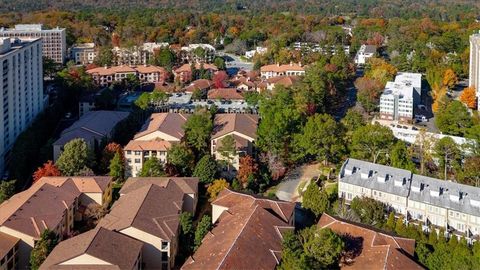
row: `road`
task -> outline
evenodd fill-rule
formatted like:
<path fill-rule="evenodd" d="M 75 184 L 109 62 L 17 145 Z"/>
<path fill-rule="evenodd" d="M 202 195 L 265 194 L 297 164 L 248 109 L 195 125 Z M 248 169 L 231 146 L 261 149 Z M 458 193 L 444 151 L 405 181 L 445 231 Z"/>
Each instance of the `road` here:
<path fill-rule="evenodd" d="M 224 57 L 226 63 L 227 71 L 230 74 L 235 74 L 239 71 L 242 70 L 251 71 L 253 68 L 253 63 L 251 62 L 243 61 L 239 56 L 221 51 L 220 52 L 219 50 L 218 55 Z"/>
<path fill-rule="evenodd" d="M 297 201 L 301 201 L 301 198 L 299 198 L 298 190 L 298 186 L 303 182 L 308 181 L 314 177 L 316 177 L 320 174 L 319 167 L 319 163 L 310 164 L 299 167 L 288 173 L 284 180 L 279 184 L 276 194 L 277 198 L 281 200 L 294 202 Z"/>

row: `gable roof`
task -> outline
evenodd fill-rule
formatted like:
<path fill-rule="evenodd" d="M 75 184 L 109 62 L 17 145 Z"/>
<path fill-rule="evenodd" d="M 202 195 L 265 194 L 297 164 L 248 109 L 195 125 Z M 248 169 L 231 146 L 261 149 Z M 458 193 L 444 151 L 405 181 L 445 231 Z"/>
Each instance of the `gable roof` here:
<path fill-rule="evenodd" d="M 253 266 L 257 269 L 275 269 L 279 262 L 282 246 L 282 233 L 287 230 L 293 230 L 293 227 L 289 226 L 289 220 L 284 220 L 276 214 L 275 209 L 269 208 L 276 204 L 264 203 L 272 200 L 257 198 L 228 190 L 221 191 L 219 198 L 214 203 L 220 205 L 223 203 L 230 204 L 235 196 L 237 202 L 221 214 L 218 224 L 212 231 L 205 236 L 200 247 L 185 263 L 181 269 L 248 269 Z M 294 209 L 294 204 L 289 202 L 275 202 L 278 203 L 288 205 L 288 208 Z"/>
<path fill-rule="evenodd" d="M 199 79 L 190 83 L 190 85 L 184 88 L 184 91 L 187 92 L 193 92 L 196 90 L 202 90 L 209 89 L 213 84 L 213 82 L 209 80 L 205 79 Z"/>
<path fill-rule="evenodd" d="M 361 224 L 350 222 L 324 213 L 318 223 L 318 227 L 323 228 L 329 228 L 338 234 L 348 236 L 346 245 L 349 253 L 356 257 L 343 261 L 341 267 L 345 269 L 425 269 L 413 260 L 415 248 L 415 240 L 391 235 Z"/>
<path fill-rule="evenodd" d="M 66 209 L 72 207 L 75 202 L 82 193 L 87 192 L 103 192 L 111 180 L 111 177 L 43 177 L 31 187 L 28 190 L 18 193 L 0 205 L 0 226 L 4 226 L 33 237 L 38 238 L 45 229 L 53 229 L 63 220 Z"/>
<path fill-rule="evenodd" d="M 139 151 L 166 151 L 171 148 L 172 143 L 167 141 L 162 140 L 158 138 L 157 139 L 145 141 L 141 140 L 131 140 L 124 148 L 124 150 Z"/>
<path fill-rule="evenodd" d="M 129 114 L 128 112 L 110 111 L 90 111 L 85 114 L 77 121 L 71 126 L 63 131 L 59 139 L 52 144 L 57 145 L 63 145 L 76 138 L 82 138 L 89 142 L 91 138 L 100 139 L 110 134 L 113 129 L 117 123 L 126 118 Z"/>
<path fill-rule="evenodd" d="M 191 72 L 191 64 L 185 64 L 174 70 L 175 73 L 187 72 Z M 207 70 L 217 71 L 218 69 L 215 65 L 206 63 L 203 63 L 203 67 L 206 71 Z M 195 63 L 195 69 L 199 69 L 201 68 L 202 64 L 199 63 Z"/>
<path fill-rule="evenodd" d="M 129 177 L 122 187 L 119 193 L 123 195 L 149 184 L 157 185 L 157 186 L 165 188 L 172 182 L 180 188 L 184 193 L 189 194 L 195 194 L 198 192 L 198 188 L 199 178 L 195 177 Z"/>
<path fill-rule="evenodd" d="M 102 227 L 97 228 L 61 242 L 56 246 L 41 266 L 40 269 L 71 269 L 80 267 L 83 265 L 61 265 L 62 263 L 82 255 L 87 254 L 111 264 L 108 269 L 133 269 L 141 252 L 143 246 L 142 242 L 125 235 L 118 232 L 108 230 Z M 97 268 L 104 269 L 104 265 L 92 265 L 88 265 L 91 270 Z"/>
<path fill-rule="evenodd" d="M 14 248 L 17 243 L 19 243 L 20 239 L 9 235 L 2 232 L 0 232 L 0 258 L 4 258 L 8 253 L 9 252 Z"/>
<path fill-rule="evenodd" d="M 168 181 L 165 185 L 154 183 L 155 178 L 144 178 L 138 179 L 130 178 L 127 182 L 132 182 L 123 187 L 121 193 L 123 195 L 113 205 L 109 214 L 100 221 L 99 225 L 109 229 L 119 231 L 127 228 L 132 227 L 160 238 L 167 241 L 171 241 L 177 235 L 179 223 L 179 216 L 182 211 L 185 193 L 184 191 L 189 187 L 183 186 L 175 181 Z M 199 180 L 191 180 L 193 182 Z"/>
<path fill-rule="evenodd" d="M 273 77 L 268 79 L 267 82 L 268 84 L 281 85 L 286 87 L 290 87 L 291 86 L 295 83 L 301 79 L 297 76 L 276 76 L 278 77 Z"/>
<path fill-rule="evenodd" d="M 216 99 L 235 100 L 242 100 L 244 99 L 244 95 L 242 91 L 235 88 L 219 88 L 215 89 L 212 89 L 208 91 L 207 98 L 210 99 Z"/>
<path fill-rule="evenodd" d="M 157 131 L 167 134 L 179 140 L 183 139 L 184 133 L 183 126 L 187 120 L 190 116 L 189 114 L 175 113 L 153 113 L 149 119 L 145 123 L 142 127 L 140 131 L 134 136 L 134 140 L 139 139 L 144 136 Z"/>
<path fill-rule="evenodd" d="M 257 130 L 259 118 L 257 114 L 216 114 L 214 121 L 214 126 L 212 134 L 212 139 L 218 138 L 233 132 L 237 132 L 246 136 L 256 139 L 257 137 Z"/>
<path fill-rule="evenodd" d="M 89 74 L 102 76 L 113 75 L 117 73 L 135 73 L 136 71 L 135 69 L 129 66 L 123 65 L 119 65 L 121 66 L 105 67 L 99 67 L 87 70 L 85 71 Z"/>
<path fill-rule="evenodd" d="M 299 64 L 291 63 L 289 64 L 281 64 L 283 65 L 276 64 L 266 65 L 261 67 L 260 70 L 262 72 L 278 72 L 297 71 L 305 71 L 305 69 Z"/>

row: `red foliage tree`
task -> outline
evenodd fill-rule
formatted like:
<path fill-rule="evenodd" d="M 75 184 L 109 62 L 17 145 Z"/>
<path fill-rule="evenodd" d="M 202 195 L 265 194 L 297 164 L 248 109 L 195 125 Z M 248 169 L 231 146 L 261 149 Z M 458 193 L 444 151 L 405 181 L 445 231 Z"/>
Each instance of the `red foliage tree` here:
<path fill-rule="evenodd" d="M 36 182 L 43 177 L 48 176 L 61 176 L 61 172 L 60 171 L 51 160 L 49 160 L 36 170 L 33 175 L 33 180 L 34 184 Z"/>
<path fill-rule="evenodd" d="M 258 166 L 255 161 L 251 156 L 247 155 L 245 156 L 240 158 L 239 163 L 239 170 L 237 175 L 237 179 L 238 179 L 241 184 L 242 182 L 243 187 L 247 187 L 248 181 L 251 176 L 255 176 L 255 175 L 258 171 Z"/>
<path fill-rule="evenodd" d="M 124 161 L 123 149 L 122 148 L 120 144 L 114 142 L 110 142 L 112 143 L 107 144 L 104 149 L 102 155 L 101 163 L 101 167 L 102 171 L 107 172 L 110 164 L 111 159 L 114 157 L 115 153 L 119 153 L 123 161 Z"/>
<path fill-rule="evenodd" d="M 213 81 L 216 88 L 224 88 L 226 85 L 226 83 L 225 83 L 228 78 L 228 76 L 226 72 L 224 71 L 220 71 L 216 73 L 215 74 L 213 77 Z"/>

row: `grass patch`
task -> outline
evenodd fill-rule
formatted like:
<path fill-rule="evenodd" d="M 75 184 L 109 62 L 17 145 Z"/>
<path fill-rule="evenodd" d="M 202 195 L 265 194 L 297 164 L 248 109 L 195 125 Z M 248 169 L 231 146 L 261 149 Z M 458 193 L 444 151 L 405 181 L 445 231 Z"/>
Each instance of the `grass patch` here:
<path fill-rule="evenodd" d="M 301 181 L 297 188 L 297 191 L 300 196 L 303 196 L 303 191 L 309 181 L 307 180 L 303 181 Z"/>

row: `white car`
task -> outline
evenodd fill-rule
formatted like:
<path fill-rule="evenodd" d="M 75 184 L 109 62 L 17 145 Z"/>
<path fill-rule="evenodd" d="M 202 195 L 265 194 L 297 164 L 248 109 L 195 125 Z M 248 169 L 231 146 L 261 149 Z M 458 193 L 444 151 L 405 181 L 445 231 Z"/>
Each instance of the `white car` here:
<path fill-rule="evenodd" d="M 428 122 L 428 118 L 427 120 L 426 116 L 422 115 L 415 115 L 415 120 L 418 122 Z"/>

